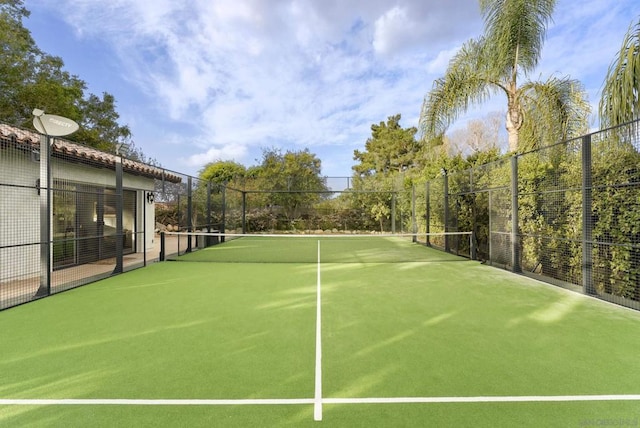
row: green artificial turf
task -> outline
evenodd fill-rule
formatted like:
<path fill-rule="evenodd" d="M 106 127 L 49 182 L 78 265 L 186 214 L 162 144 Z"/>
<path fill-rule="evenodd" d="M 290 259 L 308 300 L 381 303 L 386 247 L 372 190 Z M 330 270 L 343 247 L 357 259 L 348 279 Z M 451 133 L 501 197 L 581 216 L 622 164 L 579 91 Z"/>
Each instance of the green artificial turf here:
<path fill-rule="evenodd" d="M 179 256 L 174 254 L 169 258 L 185 261 L 251 263 L 317 263 L 319 249 L 321 263 L 390 263 L 452 261 L 460 259 L 456 256 L 412 242 L 410 235 L 405 237 L 376 235 L 339 235 L 320 237 L 309 235 L 279 236 L 268 236 L 253 235 L 245 237 L 232 239 L 220 244 Z M 468 239 L 468 235 L 461 235 L 463 239 Z"/>
<path fill-rule="evenodd" d="M 1 360 L 4 381 L 0 388 L 3 397 L 49 397 L 208 398 L 245 398 L 262 392 L 269 397 L 309 395 L 311 389 L 296 379 L 313 379 L 313 358 L 314 330 L 299 327 L 315 322 L 314 275 L 299 276 L 300 287 L 293 287 L 289 280 L 290 274 L 268 264 L 254 269 L 263 282 L 237 271 L 233 266 L 197 264 L 178 266 L 159 264 L 8 311 L 1 314 L 4 333 Z"/>
<path fill-rule="evenodd" d="M 640 393 L 640 314 L 472 262 L 442 264 L 437 269 L 416 265 L 368 265 L 344 270 L 341 265 L 325 269 L 323 293 L 324 309 L 323 340 L 331 345 L 326 348 L 324 368 L 326 376 L 333 380 L 325 390 L 325 396 L 428 396 L 634 394 Z M 383 284 L 378 280 L 394 268 L 391 282 Z"/>
<path fill-rule="evenodd" d="M 197 263 L 165 262 L 144 268 L 0 313 L 0 398 L 231 399 L 314 399 L 317 268 L 316 263 Z M 322 316 L 322 381 L 324 398 L 518 396 L 640 394 L 640 314 L 476 263 L 447 256 L 446 261 L 398 263 L 343 263 L 321 264 Z M 615 420 L 639 421 L 640 401 L 547 403 L 485 403 L 323 404 L 323 422 L 313 422 L 313 404 L 190 406 L 91 405 L 0 406 L 0 426 L 510 426 L 596 426 Z"/>

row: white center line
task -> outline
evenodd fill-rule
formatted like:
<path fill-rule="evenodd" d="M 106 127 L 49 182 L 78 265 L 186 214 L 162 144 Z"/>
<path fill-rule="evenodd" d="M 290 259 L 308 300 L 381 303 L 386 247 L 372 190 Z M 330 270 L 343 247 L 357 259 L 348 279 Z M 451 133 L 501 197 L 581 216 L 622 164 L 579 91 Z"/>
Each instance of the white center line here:
<path fill-rule="evenodd" d="M 321 270 L 320 247 L 320 240 L 318 240 L 317 247 L 317 295 L 316 328 L 316 348 L 315 381 L 314 412 L 314 421 L 322 421 L 322 359 L 321 336 Z"/>

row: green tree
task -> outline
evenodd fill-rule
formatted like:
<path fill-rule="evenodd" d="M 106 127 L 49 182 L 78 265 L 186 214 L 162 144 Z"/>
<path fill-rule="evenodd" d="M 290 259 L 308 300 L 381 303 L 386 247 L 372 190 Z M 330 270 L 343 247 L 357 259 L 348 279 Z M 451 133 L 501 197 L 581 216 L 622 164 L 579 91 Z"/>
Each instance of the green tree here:
<path fill-rule="evenodd" d="M 255 168 L 250 168 L 247 174 L 253 177 L 253 188 L 267 192 L 261 195 L 257 194 L 255 205 L 268 205 L 273 210 L 278 210 L 286 224 L 286 228 L 297 229 L 306 228 L 305 219 L 316 204 L 323 200 L 326 196 L 327 187 L 324 178 L 321 174 L 321 160 L 307 149 L 299 151 L 287 151 L 283 153 L 277 149 L 264 149 L 262 163 Z"/>
<path fill-rule="evenodd" d="M 101 98 L 91 93 L 87 98 L 79 100 L 78 104 L 81 111 L 79 120 L 80 130 L 69 138 L 78 142 L 106 151 L 113 152 L 117 150 L 124 155 L 128 155 L 132 150 L 131 132 L 128 126 L 122 126 L 118 124 L 119 115 L 116 110 L 115 104 L 116 104 L 115 98 L 110 94 L 105 92 Z"/>
<path fill-rule="evenodd" d="M 230 183 L 237 179 L 241 179 L 245 177 L 247 169 L 243 165 L 233 161 L 217 161 L 206 164 L 200 171 L 199 176 L 202 180 L 209 181 L 218 184 L 225 184 Z"/>
<path fill-rule="evenodd" d="M 610 66 L 605 80 L 599 107 L 600 122 L 602 127 L 614 126 L 628 122 L 637 118 L 640 114 L 640 18 L 637 23 L 631 26 L 625 36 L 619 53 Z"/>
<path fill-rule="evenodd" d="M 480 6 L 485 23 L 485 33 L 480 38 L 467 41 L 451 61 L 444 76 L 436 80 L 432 89 L 426 96 L 422 107 L 420 125 L 423 135 L 428 138 L 444 133 L 450 124 L 462 113 L 466 112 L 469 106 L 483 104 L 493 93 L 503 93 L 507 100 L 506 126 L 510 151 L 515 152 L 521 149 L 519 138 L 522 127 L 529 115 L 535 115 L 536 119 L 529 122 L 539 131 L 551 133 L 553 138 L 564 139 L 572 135 L 576 122 L 582 131 L 586 125 L 589 109 L 582 86 L 578 81 L 567 78 L 550 78 L 543 82 L 526 82 L 520 85 L 519 78 L 533 71 L 538 64 L 547 27 L 555 6 L 556 0 L 480 0 Z"/>
<path fill-rule="evenodd" d="M 414 139 L 418 129 L 414 127 L 404 129 L 400 125 L 401 114 L 388 117 L 387 123 L 383 122 L 371 126 L 372 136 L 367 140 L 364 152 L 355 149 L 353 159 L 360 163 L 351 168 L 358 174 L 364 176 L 379 173 L 402 172 L 415 165 L 420 148 L 420 144 Z"/>
<path fill-rule="evenodd" d="M 592 165 L 593 177 L 594 186 L 592 195 L 593 211 L 593 240 L 602 244 L 594 247 L 593 256 L 594 273 L 593 278 L 596 291 L 634 299 L 640 301 L 640 215 L 638 205 L 640 201 L 640 193 L 636 184 L 640 181 L 640 154 L 634 144 L 620 138 L 614 133 L 609 138 L 593 141 L 593 161 Z"/>
<path fill-rule="evenodd" d="M 243 188 L 246 170 L 244 166 L 236 162 L 230 161 L 217 161 L 206 164 L 199 172 L 199 179 L 195 179 L 194 205 L 201 210 L 195 213 L 205 220 L 209 206 L 211 210 L 211 216 L 206 222 L 208 228 L 221 228 L 223 220 L 227 221 L 233 230 L 239 216 L 235 214 L 237 207 L 242 205 L 242 193 L 235 190 Z"/>
<path fill-rule="evenodd" d="M 321 160 L 307 149 L 299 151 L 287 151 L 283 154 L 279 149 L 265 149 L 263 152 L 263 158 L 261 163 L 253 173 L 257 177 L 263 181 L 263 189 L 283 191 L 303 190 L 304 191 L 319 191 L 326 190 L 325 180 L 321 175 Z"/>
<path fill-rule="evenodd" d="M 65 116 L 79 123 L 82 129 L 67 138 L 103 150 L 113 152 L 124 146 L 123 153 L 142 161 L 144 156 L 131 140 L 131 132 L 129 128 L 118 123 L 119 118 L 114 97 L 106 92 L 101 98 L 93 94 L 86 95 L 86 82 L 64 70 L 64 63 L 61 58 L 49 55 L 39 49 L 32 37 L 30 31 L 24 27 L 23 20 L 29 17 L 30 13 L 24 6 L 23 0 L 0 0 L 0 121 L 31 128 L 33 108 L 38 108 L 50 113 Z"/>
<path fill-rule="evenodd" d="M 398 186 L 395 180 L 391 174 L 377 174 L 361 177 L 355 176 L 353 180 L 353 189 L 344 195 L 350 202 L 352 209 L 356 214 L 353 218 L 354 228 L 358 230 L 367 230 L 372 231 L 378 229 L 380 232 L 392 230 L 391 220 L 393 199 Z"/>
<path fill-rule="evenodd" d="M 30 125 L 32 120 L 32 109 L 36 107 L 46 111 L 68 117 L 79 122 L 82 115 L 79 103 L 82 98 L 86 86 L 85 82 L 63 70 L 63 62 L 61 58 L 40 53 L 31 64 L 29 74 L 24 76 L 25 80 L 18 88 L 20 97 L 15 112 L 18 123 L 24 126 Z"/>
<path fill-rule="evenodd" d="M 413 175 L 417 169 L 424 165 L 425 158 L 424 150 L 430 146 L 418 142 L 415 137 L 417 131 L 416 127 L 404 128 L 400 126 L 401 114 L 388 117 L 387 121 L 371 125 L 372 135 L 367 139 L 364 151 L 355 150 L 353 159 L 358 163 L 351 168 L 354 172 L 353 182 L 353 191 L 344 196 L 350 201 L 353 214 L 350 219 L 356 229 L 389 231 L 395 227 L 390 220 L 394 217 L 397 199 L 394 195 L 402 189 L 404 178 Z M 412 180 L 408 179 L 410 188 Z"/>
<path fill-rule="evenodd" d="M 29 31 L 22 26 L 22 19 L 29 16 L 29 12 L 25 8 L 21 0 L 1 0 L 0 6 L 0 118 L 15 123 L 21 123 L 24 119 L 19 115 L 24 79 L 30 73 L 34 55 L 33 48 L 35 44 Z"/>

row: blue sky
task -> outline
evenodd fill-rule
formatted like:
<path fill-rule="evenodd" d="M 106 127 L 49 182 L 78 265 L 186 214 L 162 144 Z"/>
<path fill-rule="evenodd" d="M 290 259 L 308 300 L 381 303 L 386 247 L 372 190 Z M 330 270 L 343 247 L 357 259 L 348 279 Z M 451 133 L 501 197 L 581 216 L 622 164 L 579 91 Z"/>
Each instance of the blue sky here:
<path fill-rule="evenodd" d="M 114 94 L 122 123 L 130 126 L 135 144 L 167 169 L 196 174 L 207 162 L 232 159 L 247 166 L 258 164 L 264 148 L 279 148 L 284 151 L 307 148 L 321 159 L 324 176 L 350 176 L 354 149 L 362 150 L 371 133 L 371 125 L 401 113 L 403 127 L 417 126 L 422 101 L 435 79 L 444 74 L 448 61 L 464 42 L 481 34 L 482 23 L 477 0 L 100 0 L 25 0 L 25 5 L 32 15 L 25 21 L 40 49 L 64 59 L 66 70 L 87 82 L 89 92 Z M 604 78 L 630 24 L 640 17 L 638 0 L 558 0 L 539 67 L 531 79 L 545 79 L 551 75 L 568 76 L 583 81 L 595 112 Z M 505 100 L 498 96 L 458 120 L 451 129 L 464 127 L 469 120 L 504 109 Z"/>

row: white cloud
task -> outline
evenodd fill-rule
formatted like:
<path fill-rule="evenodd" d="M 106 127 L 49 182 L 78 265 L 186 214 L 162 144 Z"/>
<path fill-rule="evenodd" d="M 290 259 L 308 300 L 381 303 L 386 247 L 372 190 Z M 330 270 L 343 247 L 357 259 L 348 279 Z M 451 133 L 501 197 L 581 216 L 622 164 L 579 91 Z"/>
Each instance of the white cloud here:
<path fill-rule="evenodd" d="M 416 25 L 411 21 L 407 15 L 407 9 L 398 6 L 395 6 L 375 21 L 375 31 L 373 45 L 376 52 L 384 55 L 392 53 L 397 47 L 401 46 L 406 38 L 416 31 Z"/>
<path fill-rule="evenodd" d="M 161 135 L 146 136 L 146 128 L 131 127 L 138 145 L 165 164 L 179 159 L 194 166 L 227 155 L 252 161 L 260 147 L 279 146 L 317 149 L 340 160 L 323 162 L 327 165 L 341 165 L 351 157 L 353 148 L 361 148 L 370 134 L 370 125 L 398 113 L 403 115 L 402 126 L 416 126 L 423 97 L 431 89 L 433 80 L 444 73 L 449 60 L 465 40 L 479 36 L 483 28 L 477 0 L 260 0 L 190 0 L 112 0 L 104 3 L 91 0 L 30 1 L 67 22 L 84 41 L 98 40 L 110 46 L 117 56 L 111 59 L 122 72 L 117 77 L 144 94 L 138 106 L 127 106 L 128 115 L 137 114 L 141 117 L 133 123 L 156 123 L 156 129 L 168 129 Z M 585 0 L 578 9 L 570 0 L 559 0 L 539 72 L 546 74 L 556 72 L 590 80 L 584 84 L 597 88 L 627 26 L 636 0 L 620 0 L 611 6 L 599 0 Z M 159 143 L 158 138 L 167 138 L 166 144 Z"/>
<path fill-rule="evenodd" d="M 461 46 L 457 46 L 451 49 L 440 51 L 434 59 L 428 63 L 426 69 L 429 74 L 441 76 L 445 73 L 448 67 L 450 61 L 456 54 L 459 50 Z"/>
<path fill-rule="evenodd" d="M 216 147 L 211 147 L 204 152 L 194 154 L 185 158 L 181 158 L 181 162 L 186 166 L 200 169 L 204 165 L 211 162 L 229 160 L 237 161 L 244 160 L 247 153 L 247 148 L 242 145 L 231 144 L 226 146 Z"/>
<path fill-rule="evenodd" d="M 453 44 L 458 44 L 470 37 L 475 37 L 474 31 L 479 32 L 481 27 L 478 4 L 477 0 L 454 0 L 446 2 L 423 2 L 411 1 L 399 2 L 393 7 L 385 11 L 375 22 L 375 29 L 373 45 L 377 53 L 382 55 L 403 54 L 416 49 L 423 50 L 435 50 L 449 47 Z"/>

